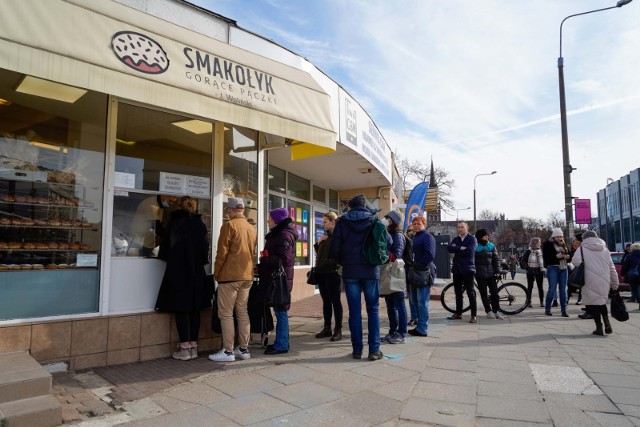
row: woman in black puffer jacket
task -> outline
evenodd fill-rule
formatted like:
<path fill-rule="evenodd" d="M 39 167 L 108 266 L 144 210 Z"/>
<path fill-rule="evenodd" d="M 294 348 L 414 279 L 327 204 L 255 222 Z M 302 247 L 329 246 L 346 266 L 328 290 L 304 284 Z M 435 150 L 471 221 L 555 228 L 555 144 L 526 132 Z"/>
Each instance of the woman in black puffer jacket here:
<path fill-rule="evenodd" d="M 483 305 L 488 319 L 503 319 L 502 314 L 498 311 L 499 307 L 499 297 L 498 297 L 496 276 L 500 274 L 500 263 L 495 245 L 489 241 L 489 235 L 486 229 L 478 229 L 475 234 L 478 243 L 475 254 L 475 262 L 476 272 L 475 276 Z M 490 295 L 490 301 L 487 294 L 488 287 Z"/>

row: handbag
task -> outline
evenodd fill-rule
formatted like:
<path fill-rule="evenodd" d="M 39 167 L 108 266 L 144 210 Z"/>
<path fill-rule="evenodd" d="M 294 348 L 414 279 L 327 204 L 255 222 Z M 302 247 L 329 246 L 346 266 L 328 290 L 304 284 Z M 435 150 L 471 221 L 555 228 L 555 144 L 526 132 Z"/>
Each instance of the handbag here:
<path fill-rule="evenodd" d="M 315 273 L 316 275 L 315 268 L 316 267 L 311 267 L 311 268 L 307 273 L 307 278 L 306 283 L 312 285 L 316 286 L 316 280 Z"/>
<path fill-rule="evenodd" d="M 265 304 L 276 307 L 289 305 L 291 300 L 289 290 L 287 284 L 287 279 L 286 272 L 282 264 L 280 259 L 278 268 L 271 273 L 270 282 L 268 285 L 267 296 Z"/>
<path fill-rule="evenodd" d="M 404 261 L 398 259 L 391 263 L 388 263 L 381 266 L 379 288 L 380 286 L 380 295 L 388 295 L 395 292 L 404 292 L 406 287 Z"/>
<path fill-rule="evenodd" d="M 572 271 L 569 277 L 569 284 L 574 287 L 580 289 L 585 285 L 585 261 L 582 247 L 580 247 L 581 255 L 582 259 L 582 263 Z"/>
<path fill-rule="evenodd" d="M 431 275 L 430 266 L 423 267 L 422 269 L 418 264 L 414 264 L 409 267 L 407 274 L 407 281 L 410 285 L 415 286 L 419 288 L 430 286 L 434 283 Z"/>
<path fill-rule="evenodd" d="M 612 317 L 618 321 L 623 322 L 629 320 L 629 315 L 627 311 L 626 306 L 623 300 L 618 291 L 616 291 L 611 293 L 611 305 L 610 309 Z"/>

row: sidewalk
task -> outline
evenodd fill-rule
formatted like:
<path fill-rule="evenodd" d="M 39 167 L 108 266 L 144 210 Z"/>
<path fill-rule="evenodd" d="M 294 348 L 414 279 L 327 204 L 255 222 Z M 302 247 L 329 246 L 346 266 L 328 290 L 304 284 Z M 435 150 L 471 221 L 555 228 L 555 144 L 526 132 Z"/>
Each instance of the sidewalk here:
<path fill-rule="evenodd" d="M 380 361 L 352 360 L 348 332 L 341 342 L 314 339 L 313 335 L 322 327 L 320 297 L 316 296 L 294 304 L 290 313 L 291 351 L 284 356 L 264 356 L 259 346 L 251 346 L 252 359 L 227 363 L 209 362 L 203 353 L 198 360 L 183 362 L 166 359 L 97 369 L 81 374 L 55 374 L 54 381 L 59 400 L 76 400 L 65 404 L 66 420 L 80 426 L 191 426 L 282 425 L 291 426 L 448 425 L 625 426 L 640 425 L 640 313 L 636 304 L 628 304 L 631 319 L 623 324 L 612 320 L 614 334 L 605 337 L 593 336 L 594 321 L 577 319 L 581 306 L 569 305 L 569 319 L 559 317 L 559 309 L 554 309 L 554 316 L 545 316 L 542 308 L 534 307 L 503 321 L 486 319 L 481 315 L 477 324 L 468 324 L 468 314 L 460 321 L 449 321 L 439 302 L 432 299 L 429 338 L 410 338 L 402 345 L 381 345 L 386 358 Z M 386 331 L 386 312 L 381 299 L 382 336 Z M 345 302 L 344 327 L 347 331 L 347 311 Z M 93 405 L 93 412 L 83 411 Z"/>

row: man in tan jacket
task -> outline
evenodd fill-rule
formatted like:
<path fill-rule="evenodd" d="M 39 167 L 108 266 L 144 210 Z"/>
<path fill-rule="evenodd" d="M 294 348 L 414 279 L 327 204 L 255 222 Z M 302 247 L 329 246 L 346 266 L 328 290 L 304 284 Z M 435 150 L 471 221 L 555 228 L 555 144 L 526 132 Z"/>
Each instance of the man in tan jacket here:
<path fill-rule="evenodd" d="M 214 278 L 218 284 L 218 313 L 221 323 L 222 331 L 223 347 L 220 351 L 209 356 L 209 360 L 221 362 L 233 361 L 237 358 L 244 360 L 250 358 L 248 347 L 250 332 L 250 324 L 247 307 L 249 292 L 253 282 L 253 275 L 257 245 L 257 232 L 244 215 L 244 201 L 239 198 L 229 198 L 226 209 L 229 219 L 221 228 L 218 242 L 214 268 Z M 234 308 L 238 324 L 238 347 L 234 349 L 235 330 L 234 325 Z"/>

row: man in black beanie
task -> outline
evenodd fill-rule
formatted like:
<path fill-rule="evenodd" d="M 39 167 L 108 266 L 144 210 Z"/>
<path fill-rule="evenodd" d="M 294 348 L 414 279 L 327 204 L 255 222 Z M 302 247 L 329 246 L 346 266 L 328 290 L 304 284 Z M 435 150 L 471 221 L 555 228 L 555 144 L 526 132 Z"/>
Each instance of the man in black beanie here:
<path fill-rule="evenodd" d="M 361 294 L 364 294 L 368 318 L 368 360 L 379 360 L 384 356 L 380 350 L 379 288 L 379 266 L 371 265 L 364 260 L 363 254 L 363 247 L 368 230 L 374 219 L 374 215 L 366 206 L 366 197 L 361 194 L 355 196 L 348 202 L 347 211 L 339 218 L 334 229 L 330 250 L 329 257 L 342 267 L 342 276 L 349 309 L 349 326 L 353 351 L 352 355 L 353 359 L 361 359 L 363 350 L 363 339 L 361 305 Z M 390 247 L 391 236 L 387 236 Z"/>

